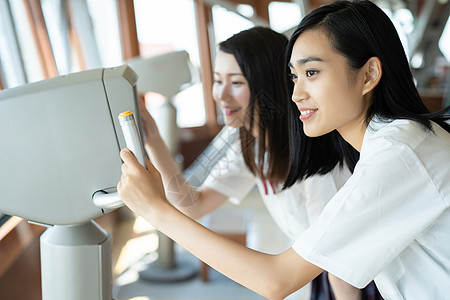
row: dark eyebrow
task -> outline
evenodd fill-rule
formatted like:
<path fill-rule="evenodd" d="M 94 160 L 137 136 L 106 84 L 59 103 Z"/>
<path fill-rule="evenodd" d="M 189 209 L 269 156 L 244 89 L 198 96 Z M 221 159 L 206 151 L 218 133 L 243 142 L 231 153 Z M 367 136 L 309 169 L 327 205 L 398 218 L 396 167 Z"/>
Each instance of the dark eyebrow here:
<path fill-rule="evenodd" d="M 317 61 L 319 62 L 323 62 L 324 60 L 318 57 L 312 56 L 310 56 L 308 57 L 296 60 L 297 65 L 303 65 L 309 62 Z M 289 67 L 293 68 L 293 66 L 291 62 L 289 62 L 288 65 Z"/>
<path fill-rule="evenodd" d="M 229 76 L 236 76 L 234 75 L 244 76 L 242 73 L 229 73 L 224 75 Z M 218 73 L 218 72 L 213 72 L 213 74 L 221 75 Z"/>

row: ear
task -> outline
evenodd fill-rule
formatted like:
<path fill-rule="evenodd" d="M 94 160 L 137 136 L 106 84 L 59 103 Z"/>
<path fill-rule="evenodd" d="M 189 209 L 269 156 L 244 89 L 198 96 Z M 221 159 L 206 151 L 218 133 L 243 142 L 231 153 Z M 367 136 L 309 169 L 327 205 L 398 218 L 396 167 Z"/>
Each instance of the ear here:
<path fill-rule="evenodd" d="M 363 95 L 365 95 L 373 90 L 378 84 L 381 78 L 382 74 L 382 66 L 381 62 L 378 57 L 371 57 L 366 63 L 363 68 L 365 70 L 364 77 Z"/>

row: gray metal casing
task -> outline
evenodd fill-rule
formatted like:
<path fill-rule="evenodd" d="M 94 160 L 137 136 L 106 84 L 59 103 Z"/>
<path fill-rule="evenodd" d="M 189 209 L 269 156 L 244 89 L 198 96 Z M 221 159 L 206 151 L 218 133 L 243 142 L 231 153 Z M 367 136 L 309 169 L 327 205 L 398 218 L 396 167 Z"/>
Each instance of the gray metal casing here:
<path fill-rule="evenodd" d="M 130 67 L 124 65 L 119 67 L 89 70 L 49 79 L 6 90 L 0 92 L 0 192 L 0 211 L 7 214 L 14 215 L 39 223 L 64 225 L 84 223 L 102 214 L 102 210 L 92 203 L 92 194 L 99 190 L 114 191 L 121 174 L 121 160 L 119 154 L 120 149 L 126 147 L 117 116 L 124 111 L 133 111 L 139 121 L 139 113 L 136 90 L 137 76 Z"/>

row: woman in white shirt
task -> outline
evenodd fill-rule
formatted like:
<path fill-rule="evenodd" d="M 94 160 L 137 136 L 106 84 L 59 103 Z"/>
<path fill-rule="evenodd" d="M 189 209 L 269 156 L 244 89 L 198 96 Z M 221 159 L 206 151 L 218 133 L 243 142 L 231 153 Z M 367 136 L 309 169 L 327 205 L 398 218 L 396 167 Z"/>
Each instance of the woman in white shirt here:
<path fill-rule="evenodd" d="M 213 98 L 222 109 L 225 125 L 239 129 L 239 137 L 233 142 L 226 154 L 213 169 L 201 187 L 197 189 L 191 186 L 182 176 L 161 137 L 154 121 L 142 103 L 141 108 L 146 136 L 146 149 L 151 160 L 161 173 L 169 201 L 181 211 L 192 218 L 197 219 L 214 210 L 228 200 L 238 205 L 249 192 L 256 185 L 269 212 L 282 231 L 294 241 L 316 219 L 332 196 L 340 189 L 351 174 L 337 154 L 321 164 L 311 166 L 314 175 L 295 183 L 291 188 L 281 191 L 288 169 L 289 159 L 286 108 L 283 104 L 288 96 L 283 84 L 283 72 L 284 51 L 288 42 L 286 37 L 268 28 L 255 27 L 236 34 L 219 44 L 219 50 L 215 62 L 214 71 Z M 376 293 L 375 287 L 371 286 L 366 290 L 360 291 L 342 282 L 332 278 L 337 295 L 344 299 L 366 299 L 366 294 Z M 311 300 L 330 299 L 335 296 L 325 275 L 313 281 Z M 358 155 L 355 150 L 347 161 L 354 162 Z M 267 136 L 259 140 L 258 136 Z"/>
<path fill-rule="evenodd" d="M 392 23 L 382 10 L 370 1 L 340 1 L 319 8 L 305 16 L 288 43 L 287 59 L 293 83 L 292 99 L 294 103 L 292 112 L 295 116 L 290 123 L 291 146 L 299 150 L 291 151 L 292 162 L 285 186 L 289 186 L 308 175 L 305 158 L 318 162 L 327 157 L 309 149 L 309 144 L 332 132 L 338 132 L 337 144 L 347 142 L 361 154 L 351 177 L 329 202 L 319 217 L 296 241 L 293 247 L 278 255 L 270 255 L 253 251 L 224 239 L 185 217 L 167 203 L 157 170 L 149 162 L 146 170 L 140 166 L 127 149 L 120 152 L 124 162 L 122 178 L 118 185 L 119 193 L 129 207 L 211 266 L 238 282 L 271 299 L 281 299 L 303 286 L 325 270 L 357 287 L 364 287 L 373 279 L 385 299 L 444 299 L 448 297 L 450 277 L 450 159 L 450 126 L 444 122 L 443 112 L 430 114 L 418 95 L 401 42 Z M 302 131 L 312 139 L 305 139 L 297 146 Z M 337 149 L 326 141 L 323 146 L 329 149 Z M 298 152 L 310 155 L 298 156 Z"/>

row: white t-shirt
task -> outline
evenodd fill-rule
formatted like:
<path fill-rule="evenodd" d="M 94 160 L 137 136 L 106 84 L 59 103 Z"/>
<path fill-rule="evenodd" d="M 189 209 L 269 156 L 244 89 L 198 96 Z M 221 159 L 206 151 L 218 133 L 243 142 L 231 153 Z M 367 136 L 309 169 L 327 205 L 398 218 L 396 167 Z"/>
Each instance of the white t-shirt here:
<path fill-rule="evenodd" d="M 346 168 L 341 169 L 337 167 L 331 172 L 325 175 L 318 175 L 310 177 L 302 182 L 298 182 L 288 189 L 283 191 L 279 191 L 279 187 L 273 187 L 269 181 L 264 182 L 249 171 L 244 161 L 240 146 L 239 139 L 230 148 L 226 154 L 213 169 L 203 185 L 229 197 L 232 203 L 237 204 L 245 197 L 256 184 L 263 200 L 269 212 L 277 224 L 285 234 L 293 240 L 297 239 L 302 232 L 309 227 L 314 220 L 318 217 L 327 203 L 351 175 L 350 171 Z"/>
<path fill-rule="evenodd" d="M 365 133 L 359 161 L 352 176 L 327 205 L 315 223 L 299 237 L 293 246 L 294 250 L 305 259 L 359 288 L 366 286 L 372 280 L 374 280 L 384 299 L 449 299 L 450 292 L 450 134 L 433 122 L 434 133 L 425 130 L 419 123 L 407 120 L 396 120 L 390 123 L 376 122 L 374 118 Z"/>

